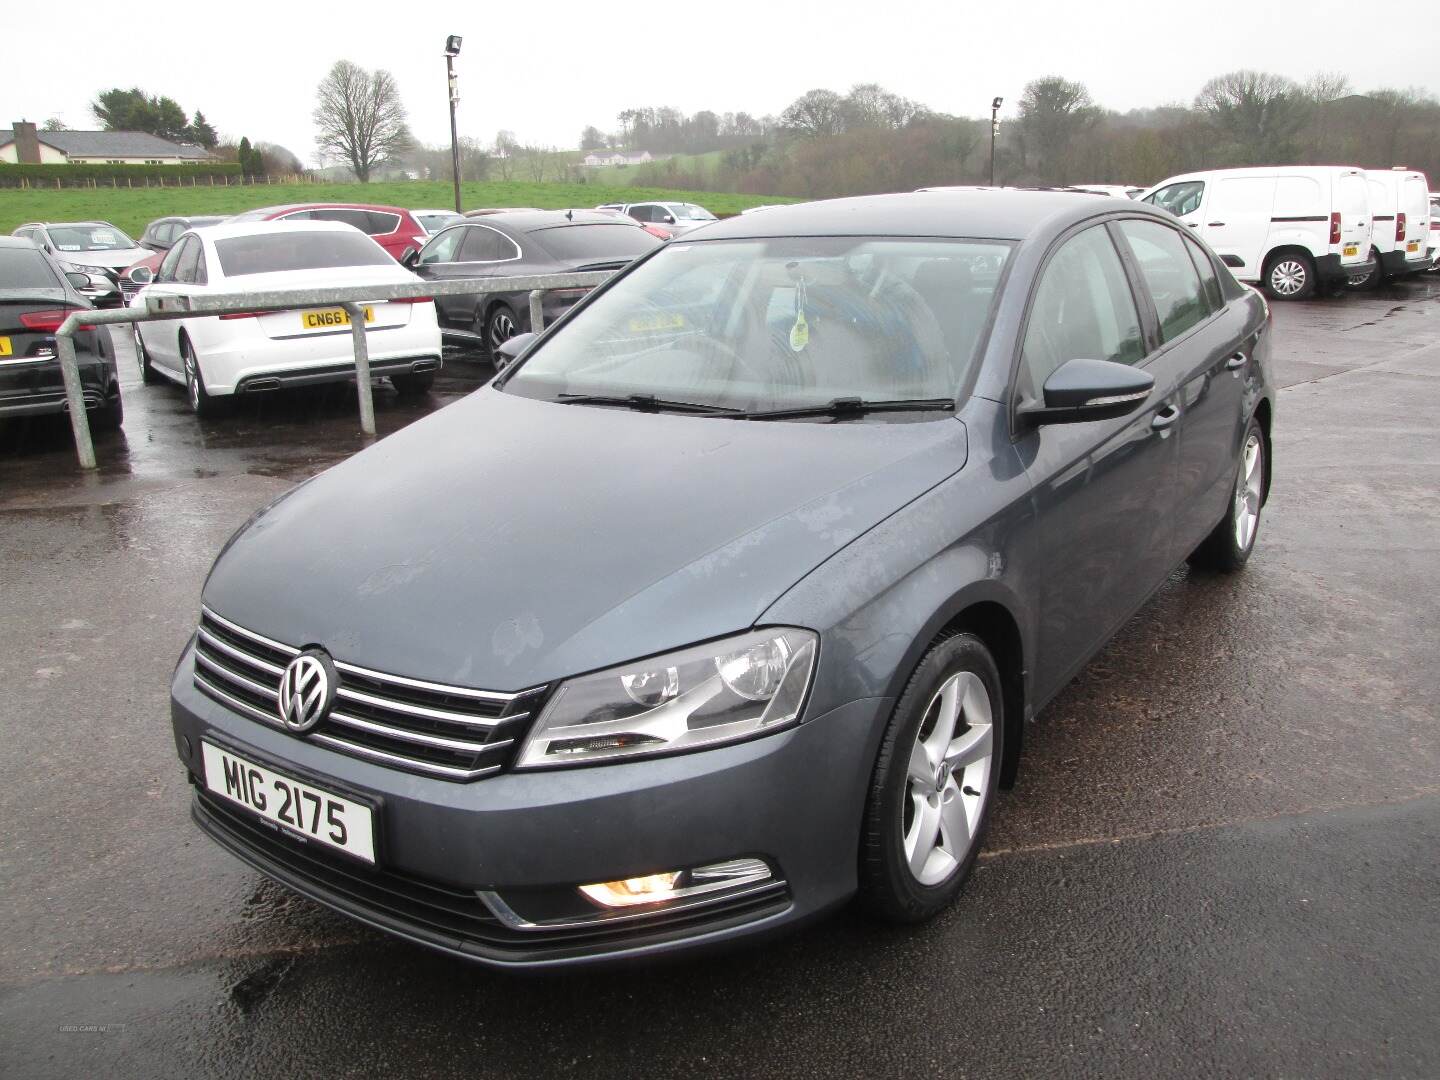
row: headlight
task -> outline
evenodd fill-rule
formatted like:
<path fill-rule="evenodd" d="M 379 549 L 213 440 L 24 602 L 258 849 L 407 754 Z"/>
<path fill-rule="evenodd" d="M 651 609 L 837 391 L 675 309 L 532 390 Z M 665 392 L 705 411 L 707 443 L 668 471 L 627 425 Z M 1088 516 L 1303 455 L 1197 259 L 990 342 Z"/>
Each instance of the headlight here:
<path fill-rule="evenodd" d="M 516 763 L 521 768 L 635 757 L 715 746 L 779 728 L 798 719 L 814 667 L 818 637 L 813 632 L 794 628 L 769 628 L 569 680 L 556 690 L 527 738 Z"/>

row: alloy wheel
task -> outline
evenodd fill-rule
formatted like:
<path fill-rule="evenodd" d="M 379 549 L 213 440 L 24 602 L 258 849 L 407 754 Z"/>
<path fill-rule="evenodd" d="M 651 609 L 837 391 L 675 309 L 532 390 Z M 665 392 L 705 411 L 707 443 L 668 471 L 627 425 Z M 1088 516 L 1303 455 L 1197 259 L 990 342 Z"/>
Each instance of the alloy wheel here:
<path fill-rule="evenodd" d="M 504 342 L 515 335 L 516 329 L 514 318 L 509 309 L 501 308 L 492 314 L 490 320 L 489 339 L 488 343 L 493 354 Z"/>
<path fill-rule="evenodd" d="M 1264 454 L 1260 435 L 1252 430 L 1245 444 L 1235 492 L 1235 537 L 1237 546 L 1241 552 L 1247 551 L 1254 538 L 1258 524 L 1264 480 Z"/>
<path fill-rule="evenodd" d="M 1295 259 L 1285 259 L 1275 264 L 1270 273 L 1270 283 L 1276 293 L 1287 297 L 1296 295 L 1304 289 L 1308 278 L 1308 271 L 1303 263 Z"/>
<path fill-rule="evenodd" d="M 926 710 L 910 754 L 901 826 L 905 859 L 911 875 L 922 885 L 933 886 L 944 882 L 966 858 L 975 839 L 989 794 L 993 748 L 993 723 L 990 696 L 979 675 L 964 670 L 948 678 L 936 692 Z"/>
<path fill-rule="evenodd" d="M 197 366 L 192 349 L 187 347 L 183 354 L 183 360 L 187 391 L 191 408 L 198 411 L 200 404 L 201 385 Z"/>

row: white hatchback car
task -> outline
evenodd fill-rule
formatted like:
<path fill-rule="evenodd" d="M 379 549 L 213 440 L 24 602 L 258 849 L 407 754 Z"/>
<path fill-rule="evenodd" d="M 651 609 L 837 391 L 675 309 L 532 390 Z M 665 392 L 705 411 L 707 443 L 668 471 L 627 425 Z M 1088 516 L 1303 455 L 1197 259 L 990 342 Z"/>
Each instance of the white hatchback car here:
<path fill-rule="evenodd" d="M 355 380 L 354 357 L 348 315 L 338 306 L 333 308 L 208 316 L 134 324 L 136 348 L 144 380 L 150 384 L 163 378 L 185 385 L 191 410 L 206 416 L 236 395 L 304 385 Z M 424 284 L 357 228 L 340 222 L 233 222 L 186 232 L 169 251 L 151 284 L 137 294 L 130 306 L 143 306 L 147 297 L 158 294 L 200 296 L 262 290 L 415 283 L 420 294 Z M 418 299 L 365 305 L 371 373 L 387 377 L 402 395 L 427 393 L 442 362 L 441 339 L 432 300 Z"/>

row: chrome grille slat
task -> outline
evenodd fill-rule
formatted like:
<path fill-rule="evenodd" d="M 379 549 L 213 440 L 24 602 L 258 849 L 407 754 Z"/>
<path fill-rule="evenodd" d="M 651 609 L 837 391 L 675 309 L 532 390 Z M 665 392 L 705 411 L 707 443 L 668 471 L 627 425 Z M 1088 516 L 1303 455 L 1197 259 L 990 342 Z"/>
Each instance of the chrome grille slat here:
<path fill-rule="evenodd" d="M 197 661 L 213 671 L 221 677 L 236 683 L 260 697 L 278 701 L 278 691 L 276 687 L 259 684 L 245 676 L 228 668 L 209 657 L 204 653 L 197 650 L 196 657 Z"/>
<path fill-rule="evenodd" d="M 329 717 L 334 722 L 387 737 L 419 744 L 474 753 L 482 753 L 500 746 L 508 745 L 514 740 L 508 740 L 487 744 L 438 736 L 397 728 L 338 711 L 332 710 Z"/>
<path fill-rule="evenodd" d="M 234 659 L 273 676 L 278 680 L 283 674 L 284 669 L 261 658 L 247 654 L 222 640 L 205 630 L 203 626 L 199 630 L 200 639 L 209 647 L 224 653 Z"/>
<path fill-rule="evenodd" d="M 529 718 L 538 689 L 509 693 L 453 686 L 383 673 L 336 660 L 335 705 L 313 730 L 295 737 L 380 764 L 454 781 L 468 781 L 499 772 L 509 761 L 516 739 L 517 725 Z M 248 718 L 289 733 L 278 713 L 279 685 L 287 664 L 303 650 L 249 630 L 203 607 L 195 647 L 193 679 L 197 689 L 220 704 Z"/>
<path fill-rule="evenodd" d="M 370 694 L 346 686 L 342 684 L 337 691 L 338 697 L 368 705 L 380 709 L 396 711 L 412 716 L 489 729 L 493 728 L 496 724 L 525 718 L 529 713 L 519 713 L 501 718 L 492 719 L 426 706 L 422 706 Z"/>
<path fill-rule="evenodd" d="M 358 756 L 372 759 L 386 764 L 397 765 L 406 769 L 457 780 L 470 780 L 499 771 L 499 765 L 469 770 L 423 762 L 378 750 L 325 734 L 315 733 L 310 737 L 316 742 Z"/>

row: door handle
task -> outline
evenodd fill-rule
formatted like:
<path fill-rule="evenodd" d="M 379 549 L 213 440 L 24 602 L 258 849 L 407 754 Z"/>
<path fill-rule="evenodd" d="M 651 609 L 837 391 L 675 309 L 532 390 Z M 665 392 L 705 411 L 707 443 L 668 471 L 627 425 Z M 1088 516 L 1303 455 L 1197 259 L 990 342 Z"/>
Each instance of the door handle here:
<path fill-rule="evenodd" d="M 1246 353 L 1242 352 L 1237 352 L 1228 359 L 1225 366 L 1226 370 L 1237 370 L 1245 366 L 1248 361 L 1248 357 Z"/>
<path fill-rule="evenodd" d="M 1189 227 L 1194 228 L 1198 228 L 1198 222 L 1190 221 L 1183 222 Z"/>
<path fill-rule="evenodd" d="M 1152 430 L 1163 430 L 1169 428 L 1181 416 L 1181 410 L 1173 404 L 1168 404 L 1152 418 L 1151 426 Z"/>
<path fill-rule="evenodd" d="M 1226 223 L 1222 221 L 1213 221 L 1208 223 L 1208 227 L 1224 227 Z"/>

